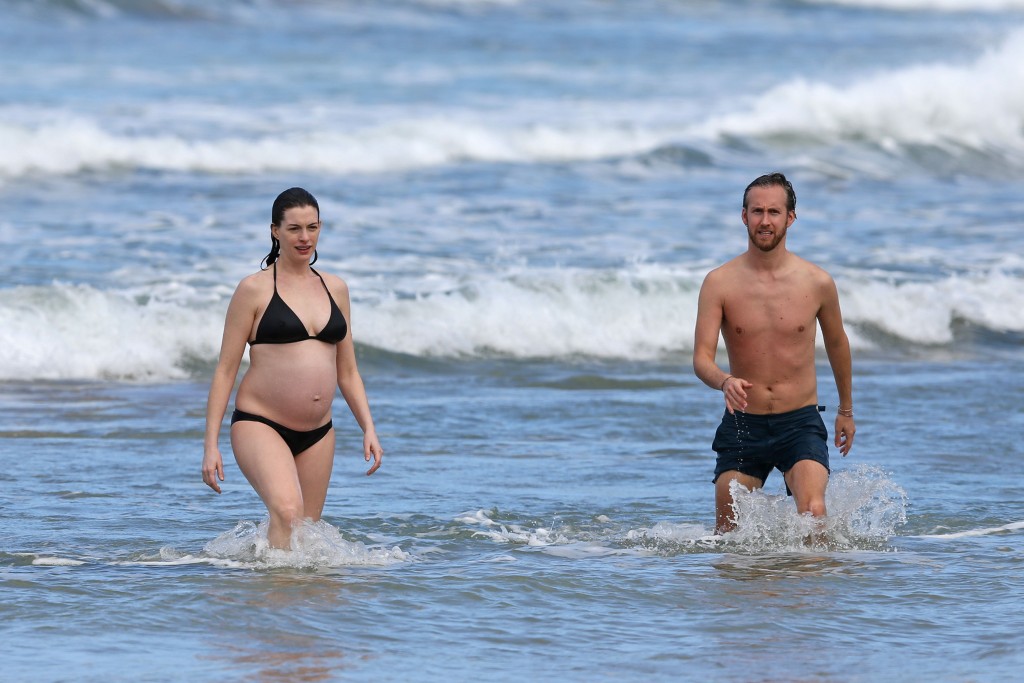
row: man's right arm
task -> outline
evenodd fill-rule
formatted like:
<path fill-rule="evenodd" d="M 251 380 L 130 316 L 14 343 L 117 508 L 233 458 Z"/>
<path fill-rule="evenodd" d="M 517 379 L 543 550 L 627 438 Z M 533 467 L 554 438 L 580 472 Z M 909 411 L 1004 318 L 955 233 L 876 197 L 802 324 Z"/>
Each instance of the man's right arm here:
<path fill-rule="evenodd" d="M 693 366 L 696 376 L 708 386 L 719 390 L 729 376 L 717 366 L 716 357 L 723 318 L 723 308 L 720 294 L 715 283 L 715 270 L 706 276 L 699 293 L 693 350 Z"/>
<path fill-rule="evenodd" d="M 720 334 L 724 318 L 723 296 L 720 286 L 716 283 L 718 271 L 713 271 L 706 276 L 699 293 L 693 352 L 693 366 L 696 376 L 708 386 L 723 392 L 726 408 L 731 414 L 736 410 L 747 410 L 747 395 L 746 390 L 750 388 L 750 383 L 725 372 L 717 365 L 716 358 Z"/>

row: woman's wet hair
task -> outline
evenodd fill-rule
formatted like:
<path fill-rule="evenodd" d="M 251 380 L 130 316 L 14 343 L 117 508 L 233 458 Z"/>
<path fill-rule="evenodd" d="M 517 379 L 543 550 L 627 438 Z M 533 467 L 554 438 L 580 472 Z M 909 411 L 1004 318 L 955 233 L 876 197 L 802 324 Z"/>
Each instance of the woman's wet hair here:
<path fill-rule="evenodd" d="M 787 211 L 795 212 L 796 202 L 795 190 L 789 180 L 781 172 L 773 172 L 759 177 L 749 184 L 744 192 L 743 199 L 743 208 L 746 209 L 748 196 L 750 190 L 755 187 L 766 188 L 776 186 L 782 187 L 786 191 L 787 197 Z"/>
<path fill-rule="evenodd" d="M 317 210 L 319 217 L 319 206 L 317 201 L 311 193 L 301 187 L 294 187 L 281 192 L 274 201 L 272 208 L 272 225 L 280 226 L 288 209 L 310 206 Z M 280 253 L 280 242 L 271 235 L 272 244 L 271 250 L 261 262 L 261 267 L 266 268 L 275 263 Z M 315 263 L 318 256 L 314 249 L 314 256 L 310 263 Z"/>

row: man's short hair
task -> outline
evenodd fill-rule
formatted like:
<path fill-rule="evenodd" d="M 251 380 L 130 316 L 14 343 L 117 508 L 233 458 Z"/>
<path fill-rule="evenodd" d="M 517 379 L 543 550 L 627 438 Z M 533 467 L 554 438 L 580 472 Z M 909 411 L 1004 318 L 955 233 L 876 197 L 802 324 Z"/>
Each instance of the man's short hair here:
<path fill-rule="evenodd" d="M 787 196 L 787 210 L 791 212 L 795 212 L 796 202 L 796 197 L 794 189 L 789 180 L 780 172 L 773 172 L 759 177 L 749 184 L 744 192 L 743 199 L 743 208 L 746 209 L 748 196 L 750 190 L 755 187 L 767 188 L 768 187 L 779 186 L 785 189 Z"/>

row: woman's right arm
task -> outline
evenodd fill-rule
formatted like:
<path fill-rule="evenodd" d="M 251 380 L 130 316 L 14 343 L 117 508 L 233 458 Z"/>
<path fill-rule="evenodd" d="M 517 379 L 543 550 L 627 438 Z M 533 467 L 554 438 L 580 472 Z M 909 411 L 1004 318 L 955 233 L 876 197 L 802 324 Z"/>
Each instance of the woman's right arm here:
<path fill-rule="evenodd" d="M 228 306 L 218 363 L 214 372 L 207 401 L 204 453 L 202 468 L 203 481 L 218 493 L 222 492 L 217 481 L 224 481 L 223 463 L 219 447 L 219 433 L 244 352 L 255 318 L 257 308 L 254 303 L 256 299 L 252 281 L 247 278 L 239 284 Z"/>

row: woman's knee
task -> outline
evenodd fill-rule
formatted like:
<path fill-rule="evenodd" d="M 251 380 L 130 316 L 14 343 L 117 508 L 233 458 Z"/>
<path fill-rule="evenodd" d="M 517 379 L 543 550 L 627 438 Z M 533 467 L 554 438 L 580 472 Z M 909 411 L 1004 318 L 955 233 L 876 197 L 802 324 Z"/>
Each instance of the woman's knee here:
<path fill-rule="evenodd" d="M 298 524 L 305 516 L 304 505 L 301 497 L 290 497 L 287 499 L 274 502 L 268 506 L 269 513 L 281 523 L 291 526 Z"/>

